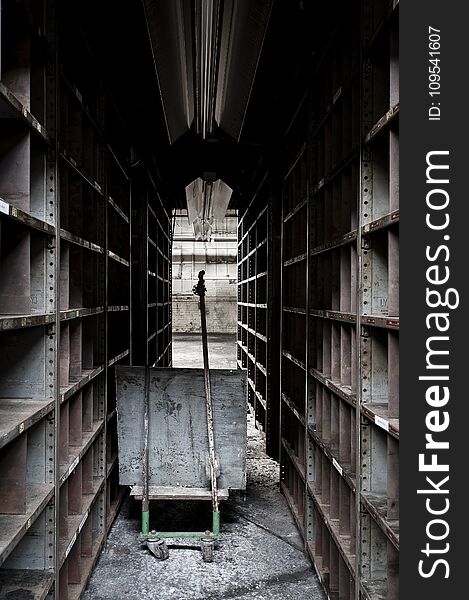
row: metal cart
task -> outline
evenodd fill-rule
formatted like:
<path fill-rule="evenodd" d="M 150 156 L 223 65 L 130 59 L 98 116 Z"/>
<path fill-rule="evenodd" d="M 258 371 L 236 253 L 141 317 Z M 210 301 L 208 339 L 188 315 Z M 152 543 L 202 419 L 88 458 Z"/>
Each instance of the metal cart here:
<path fill-rule="evenodd" d="M 247 411 L 245 374 L 239 370 L 209 370 L 204 295 L 203 270 L 199 275 L 199 283 L 194 290 L 200 297 L 204 359 L 204 369 L 182 369 L 118 366 L 116 370 L 119 460 L 119 480 L 121 485 L 131 486 L 131 494 L 142 501 L 142 525 L 140 537 L 147 542 L 148 548 L 159 559 L 168 558 L 169 552 L 165 540 L 170 539 L 192 538 L 200 541 L 203 559 L 208 562 L 213 558 L 214 541 L 220 536 L 219 501 L 229 498 L 229 490 L 244 490 L 246 486 L 246 415 Z M 212 502 L 212 530 L 190 532 L 150 530 L 149 500 L 208 500 Z"/>

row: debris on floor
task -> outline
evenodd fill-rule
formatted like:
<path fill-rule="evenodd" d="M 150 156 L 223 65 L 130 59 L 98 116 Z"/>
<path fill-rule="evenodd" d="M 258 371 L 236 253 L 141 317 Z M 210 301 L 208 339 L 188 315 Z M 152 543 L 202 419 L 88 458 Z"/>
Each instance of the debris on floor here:
<path fill-rule="evenodd" d="M 188 543 L 177 542 L 177 546 L 170 544 L 170 559 L 159 562 L 138 539 L 140 523 L 140 503 L 127 499 L 110 533 L 107 544 L 94 571 L 83 600 L 113 600 L 124 598 L 131 600 L 230 600 L 324 600 L 325 596 L 310 562 L 303 552 L 301 536 L 297 530 L 285 500 L 278 490 L 278 464 L 263 453 L 261 435 L 254 427 L 252 419 L 248 416 L 248 434 L 247 489 L 245 501 L 242 494 L 236 494 L 221 506 L 221 539 L 217 545 L 212 563 L 203 563 L 199 547 L 190 548 Z M 151 512 L 158 515 L 162 525 L 169 522 L 174 526 L 183 526 L 205 518 L 210 523 L 210 503 L 160 502 Z"/>

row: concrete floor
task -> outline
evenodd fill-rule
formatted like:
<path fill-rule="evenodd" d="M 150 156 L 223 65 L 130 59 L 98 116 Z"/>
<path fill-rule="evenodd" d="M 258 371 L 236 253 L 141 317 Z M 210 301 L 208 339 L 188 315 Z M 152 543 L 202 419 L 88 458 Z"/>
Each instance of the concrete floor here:
<path fill-rule="evenodd" d="M 172 347 L 173 367 L 184 368 L 184 367 L 199 368 L 203 368 L 202 343 L 200 334 L 186 333 L 173 333 L 173 343 Z M 209 365 L 211 369 L 237 369 L 237 357 L 236 334 L 208 334 L 209 361 Z"/>
<path fill-rule="evenodd" d="M 277 463 L 265 455 L 261 436 L 248 416 L 247 481 L 246 499 L 240 494 L 235 494 L 221 505 L 221 539 L 217 545 L 212 563 L 203 563 L 199 547 L 178 540 L 176 546 L 171 546 L 169 559 L 162 562 L 156 560 L 139 540 L 141 503 L 128 498 L 110 533 L 107 544 L 94 571 L 83 600 L 116 600 L 122 598 L 133 600 L 274 600 L 325 600 L 324 595 L 310 562 L 303 552 L 302 541 L 283 497 L 278 490 L 279 467 Z M 204 502 L 161 502 L 151 504 L 152 527 L 163 529 L 205 529 L 211 526 L 211 504 Z M 178 367 L 197 366 L 193 360 L 198 351 L 199 336 L 176 336 L 173 348 L 175 363 Z M 231 335 L 223 344 L 218 337 L 211 347 L 213 368 L 230 367 L 237 351 Z"/>

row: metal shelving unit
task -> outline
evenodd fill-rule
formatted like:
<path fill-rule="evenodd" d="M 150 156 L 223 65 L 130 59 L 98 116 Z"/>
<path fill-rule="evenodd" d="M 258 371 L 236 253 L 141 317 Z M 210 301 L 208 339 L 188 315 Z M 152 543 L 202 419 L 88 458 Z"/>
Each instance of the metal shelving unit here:
<path fill-rule="evenodd" d="M 133 256 L 132 267 L 132 284 L 134 309 L 133 332 L 133 365 L 171 366 L 171 337 L 171 253 L 172 243 L 171 220 L 151 175 L 148 171 L 138 178 L 133 178 L 132 203 L 132 245 L 140 250 Z M 142 237 L 142 232 L 146 232 L 143 237 L 147 239 L 147 244 L 138 244 Z"/>
<path fill-rule="evenodd" d="M 277 307 L 273 292 L 278 244 L 276 239 L 277 217 L 273 204 L 269 175 L 267 172 L 245 212 L 238 222 L 238 342 L 237 357 L 238 367 L 247 370 L 248 384 L 247 389 L 248 405 L 257 426 L 265 434 L 266 451 L 270 456 L 278 457 L 279 414 L 277 368 L 278 329 L 275 325 Z"/>
<path fill-rule="evenodd" d="M 131 142 L 114 103 L 104 87 L 96 63 L 72 15 L 51 0 L 38 0 L 27 8 L 14 0 L 4 0 L 1 7 L 0 124 L 0 356 L 0 563 L 1 598 L 19 586 L 36 599 L 80 598 L 124 495 L 118 484 L 114 365 L 132 363 L 131 330 L 133 253 L 153 244 L 155 251 L 147 269 L 153 273 L 148 311 L 152 321 L 147 362 L 170 365 L 170 221 L 149 174 L 130 173 Z M 147 232 L 131 250 L 132 211 L 130 186 L 142 179 L 149 190 L 148 213 L 152 213 Z"/>
<path fill-rule="evenodd" d="M 398 411 L 399 305 L 399 192 L 398 177 L 399 97 L 398 74 L 398 2 L 372 2 L 353 2 L 344 13 L 316 69 L 310 85 L 285 136 L 282 233 L 281 458 L 281 486 L 329 598 L 345 599 L 397 599 L 399 532 L 399 415 Z M 242 344 L 249 346 L 249 336 L 241 332 Z M 249 252 L 242 247 L 241 259 Z"/>

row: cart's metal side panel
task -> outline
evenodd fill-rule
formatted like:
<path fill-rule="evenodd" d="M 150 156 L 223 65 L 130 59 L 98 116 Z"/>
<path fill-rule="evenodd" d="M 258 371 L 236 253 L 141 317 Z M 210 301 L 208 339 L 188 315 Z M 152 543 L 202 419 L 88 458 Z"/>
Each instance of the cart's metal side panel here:
<path fill-rule="evenodd" d="M 150 374 L 150 457 L 149 482 L 150 486 L 210 488 L 210 478 L 203 369 L 160 369 L 154 368 Z M 219 461 L 220 472 L 218 483 L 220 488 L 245 489 L 246 481 L 246 387 L 245 376 L 241 371 L 221 370 L 212 370 L 211 380 L 214 411 L 215 448 Z M 144 424 L 143 417 L 145 371 L 144 367 L 119 366 L 116 370 L 117 388 L 119 462 L 119 476 L 121 485 L 142 485 L 143 431 Z"/>

